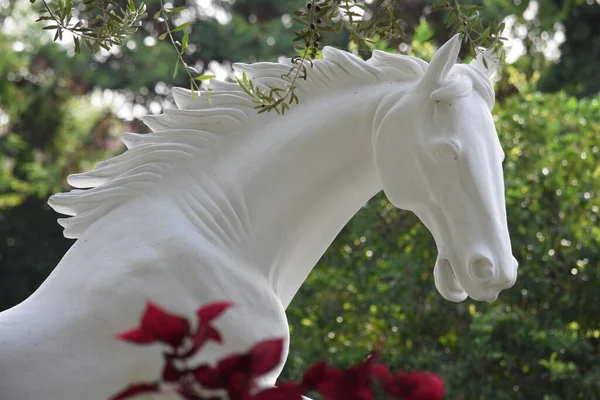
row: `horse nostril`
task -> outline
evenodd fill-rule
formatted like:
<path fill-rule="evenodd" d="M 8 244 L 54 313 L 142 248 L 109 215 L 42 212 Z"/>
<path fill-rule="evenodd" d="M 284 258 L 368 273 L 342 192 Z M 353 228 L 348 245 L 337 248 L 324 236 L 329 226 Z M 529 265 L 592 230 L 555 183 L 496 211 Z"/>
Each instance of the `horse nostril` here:
<path fill-rule="evenodd" d="M 478 257 L 471 262 L 470 266 L 470 270 L 472 277 L 482 282 L 486 283 L 491 281 L 494 276 L 494 268 L 492 262 L 488 258 L 484 257 Z"/>

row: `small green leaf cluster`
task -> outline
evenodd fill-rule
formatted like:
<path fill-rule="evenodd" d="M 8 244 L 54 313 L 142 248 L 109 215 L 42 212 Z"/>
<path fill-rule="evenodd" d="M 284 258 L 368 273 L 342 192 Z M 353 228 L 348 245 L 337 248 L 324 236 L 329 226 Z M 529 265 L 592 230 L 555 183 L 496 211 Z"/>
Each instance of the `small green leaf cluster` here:
<path fill-rule="evenodd" d="M 298 67 L 294 66 L 285 74 L 281 77 L 289 77 L 293 76 L 291 83 L 287 84 L 285 88 L 269 87 L 262 89 L 251 81 L 244 72 L 241 78 L 237 77 L 235 78 L 238 84 L 253 101 L 256 104 L 255 109 L 257 109 L 259 114 L 270 111 L 274 111 L 281 116 L 289 109 L 291 104 L 300 102 L 295 91 L 295 80 L 299 76 L 306 80 L 306 71 L 304 66 Z M 296 57 L 292 60 L 296 63 L 304 63 L 305 61 L 300 57 Z"/>
<path fill-rule="evenodd" d="M 311 0 L 305 7 L 295 11 L 293 21 L 302 28 L 294 32 L 296 45 L 295 47 L 298 54 L 306 54 L 306 58 L 315 59 L 321 46 L 320 41 L 324 42 L 326 38 L 322 33 L 335 30 L 331 27 L 331 14 L 332 8 L 331 2 Z"/>
<path fill-rule="evenodd" d="M 347 1 L 333 0 L 329 2 L 333 6 L 330 19 L 336 26 L 337 31 L 345 30 L 349 35 L 350 40 L 363 49 L 369 49 L 374 42 L 373 38 L 378 38 L 382 41 L 386 42 L 392 40 L 405 38 L 406 34 L 401 27 L 402 20 L 401 15 L 400 2 L 392 0 L 377 0 L 370 5 L 370 7 L 365 4 L 353 1 Z"/>
<path fill-rule="evenodd" d="M 146 7 L 143 2 L 137 7 L 132 0 L 128 0 L 126 8 L 121 8 L 116 0 L 83 0 L 81 8 L 75 7 L 72 0 L 59 0 L 55 3 L 50 1 L 42 0 L 42 7 L 39 12 L 40 16 L 37 21 L 53 21 L 50 25 L 45 26 L 43 30 L 56 30 L 54 40 L 62 40 L 64 31 L 72 33 L 76 52 L 80 51 L 81 43 L 85 44 L 91 52 L 97 52 L 102 48 L 107 50 L 113 45 L 122 45 L 126 39 L 135 33 L 146 17 Z M 81 17 L 87 15 L 93 15 L 89 22 Z M 33 4 L 37 0 L 30 0 Z"/>
<path fill-rule="evenodd" d="M 292 68 L 281 77 L 286 79 L 290 82 L 283 88 L 272 88 L 263 89 L 253 84 L 244 74 L 241 79 L 237 77 L 237 82 L 242 88 L 255 102 L 259 113 L 273 110 L 282 116 L 290 105 L 299 101 L 295 91 L 298 78 L 305 80 L 308 74 L 307 68 L 312 67 L 312 61 L 316 58 L 326 39 L 325 33 L 347 31 L 353 41 L 366 48 L 372 42 L 371 38 L 377 35 L 386 39 L 396 38 L 404 35 L 399 26 L 400 20 L 396 18 L 396 2 L 388 0 L 377 0 L 375 5 L 380 9 L 375 16 L 370 18 L 363 18 L 364 13 L 370 12 L 366 5 L 352 1 L 328 0 L 311 0 L 302 8 L 296 11 L 293 20 L 301 28 L 294 32 L 296 44 L 295 48 L 299 55 L 292 58 Z"/>
<path fill-rule="evenodd" d="M 305 7 L 296 11 L 293 20 L 296 24 L 301 26 L 300 30 L 294 32 L 295 37 L 293 41 L 297 43 L 295 49 L 299 54 L 291 59 L 293 65 L 287 73 L 282 76 L 287 83 L 284 88 L 271 87 L 262 89 L 247 78 L 245 72 L 241 78 L 236 78 L 238 84 L 252 99 L 256 103 L 255 107 L 259 113 L 273 111 L 282 116 L 289 108 L 291 104 L 300 102 L 295 91 L 298 78 L 306 80 L 308 74 L 307 67 L 312 67 L 312 60 L 316 58 L 321 46 L 320 42 L 325 40 L 323 31 L 333 31 L 332 27 L 328 26 L 326 22 L 331 20 L 330 15 L 332 7 L 327 1 L 319 0 L 310 0 Z"/>
<path fill-rule="evenodd" d="M 170 18 L 177 12 L 185 11 L 186 7 L 165 8 L 162 0 L 160 2 L 161 7 L 154 15 L 154 19 L 162 23 L 167 31 L 158 36 L 158 40 L 170 39 L 172 45 L 178 54 L 172 77 L 175 79 L 178 73 L 180 66 L 183 66 L 189 78 L 192 96 L 201 90 L 198 82 L 213 79 L 214 75 L 208 75 L 194 76 L 196 70 L 187 64 L 183 57 L 189 46 L 189 39 L 191 31 L 191 22 L 185 22 L 172 28 L 169 22 Z M 175 39 L 173 34 L 179 32 L 184 32 L 181 41 Z M 206 100 L 210 102 L 210 93 L 205 93 L 204 96 Z"/>
<path fill-rule="evenodd" d="M 445 26 L 454 33 L 459 33 L 462 40 L 466 40 L 469 46 L 470 54 L 476 56 L 478 48 L 494 49 L 499 54 L 503 54 L 501 51 L 502 45 L 502 41 L 507 39 L 501 36 L 505 28 L 505 22 L 490 21 L 485 27 L 479 15 L 480 6 L 468 5 L 461 5 L 458 0 L 454 0 L 454 5 L 448 0 L 444 0 L 439 4 L 434 4 L 433 11 L 446 11 L 445 22 Z M 483 59 L 484 64 L 487 69 L 487 62 Z"/>

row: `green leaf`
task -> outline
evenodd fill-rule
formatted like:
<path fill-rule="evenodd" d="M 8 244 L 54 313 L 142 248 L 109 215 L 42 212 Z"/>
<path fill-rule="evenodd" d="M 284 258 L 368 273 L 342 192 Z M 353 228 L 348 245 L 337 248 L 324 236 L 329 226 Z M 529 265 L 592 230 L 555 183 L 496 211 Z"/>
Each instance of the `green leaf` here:
<path fill-rule="evenodd" d="M 122 24 L 123 23 L 123 19 L 113 12 L 110 12 L 107 14 L 109 18 L 118 24 Z"/>
<path fill-rule="evenodd" d="M 192 22 L 186 22 L 176 27 L 171 31 L 174 32 L 178 32 L 183 30 L 187 28 L 191 23 Z"/>
<path fill-rule="evenodd" d="M 296 23 L 301 25 L 308 26 L 309 24 L 309 23 L 301 19 L 297 18 L 292 18 L 292 21 Z"/>
<path fill-rule="evenodd" d="M 174 12 L 178 12 L 185 11 L 187 8 L 183 6 L 182 7 L 178 7 L 166 9 L 167 11 Z"/>
<path fill-rule="evenodd" d="M 174 80 L 177 76 L 179 67 L 180 60 L 181 59 L 177 58 L 176 65 L 175 65 L 172 77 Z"/>
<path fill-rule="evenodd" d="M 201 75 L 203 76 L 199 76 L 192 78 L 195 80 L 200 81 L 204 81 L 212 79 L 216 78 L 215 77 L 214 75 Z"/>
<path fill-rule="evenodd" d="M 163 40 L 167 37 L 168 33 L 169 32 L 166 32 L 162 34 L 158 37 L 159 40 Z"/>
<path fill-rule="evenodd" d="M 183 55 L 187 49 L 188 47 L 190 31 L 188 30 L 189 31 L 185 31 L 182 39 L 181 48 L 180 54 Z"/>
<path fill-rule="evenodd" d="M 72 12 L 72 0 L 67 0 L 66 3 L 65 10 L 66 8 L 66 20 L 67 22 L 70 21 Z"/>

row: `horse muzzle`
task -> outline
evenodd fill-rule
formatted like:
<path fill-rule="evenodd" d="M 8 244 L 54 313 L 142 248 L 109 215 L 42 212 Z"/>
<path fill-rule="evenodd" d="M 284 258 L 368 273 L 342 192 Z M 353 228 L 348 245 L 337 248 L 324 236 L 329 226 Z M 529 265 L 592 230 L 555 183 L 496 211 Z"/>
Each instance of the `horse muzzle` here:
<path fill-rule="evenodd" d="M 469 297 L 477 301 L 483 301 L 492 302 L 496 300 L 501 291 L 511 287 L 516 283 L 518 262 L 511 256 L 508 265 L 494 264 L 489 257 L 477 255 L 478 256 L 471 257 L 465 268 L 459 269 L 455 268 L 448 258 L 439 256 L 434 267 L 434 276 L 436 288 L 445 299 L 454 302 L 460 302 Z"/>

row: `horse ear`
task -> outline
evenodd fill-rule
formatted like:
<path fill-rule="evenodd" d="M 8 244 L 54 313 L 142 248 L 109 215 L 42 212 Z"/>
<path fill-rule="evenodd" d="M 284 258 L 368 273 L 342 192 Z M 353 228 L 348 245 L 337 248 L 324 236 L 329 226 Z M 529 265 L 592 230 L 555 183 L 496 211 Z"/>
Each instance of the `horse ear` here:
<path fill-rule="evenodd" d="M 442 46 L 438 50 L 434 55 L 426 71 L 422 80 L 427 85 L 432 86 L 438 84 L 440 81 L 445 79 L 451 69 L 455 65 L 460 49 L 461 43 L 459 33 L 450 39 Z"/>
<path fill-rule="evenodd" d="M 501 53 L 492 48 L 480 52 L 476 57 L 469 65 L 474 68 L 485 74 L 489 78 L 493 75 L 497 68 L 499 64 L 501 57 Z"/>

